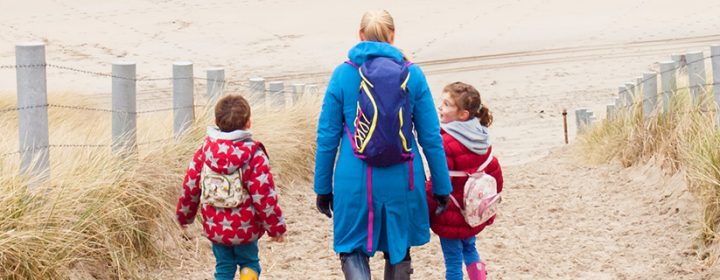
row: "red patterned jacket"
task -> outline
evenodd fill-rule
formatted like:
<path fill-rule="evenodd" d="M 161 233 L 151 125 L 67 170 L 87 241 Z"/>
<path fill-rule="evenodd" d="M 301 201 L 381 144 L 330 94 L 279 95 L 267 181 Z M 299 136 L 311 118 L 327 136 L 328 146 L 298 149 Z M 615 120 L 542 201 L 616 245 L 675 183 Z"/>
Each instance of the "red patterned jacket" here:
<path fill-rule="evenodd" d="M 485 223 L 474 228 L 469 226 L 465 221 L 460 209 L 449 199 L 446 211 L 439 215 L 435 215 L 435 211 L 437 204 L 432 196 L 430 181 L 426 183 L 427 198 L 429 206 L 431 230 L 441 237 L 452 239 L 465 239 L 475 235 L 482 231 L 487 225 L 491 225 L 494 221 L 495 217 L 492 218 Z M 488 147 L 488 153 L 481 155 L 474 153 L 457 140 L 443 130 L 441 130 L 444 148 L 449 169 L 473 173 L 486 159 L 493 147 Z M 501 167 L 496 157 L 488 165 L 485 169 L 485 172 L 497 180 L 497 184 L 498 192 L 502 191 L 503 185 L 503 177 Z M 451 177 L 451 181 L 453 188 L 451 195 L 462 205 L 464 193 L 464 187 L 467 177 Z"/>
<path fill-rule="evenodd" d="M 200 206 L 201 189 L 200 184 L 200 173 L 204 164 L 216 172 L 228 174 L 241 168 L 244 185 L 249 191 L 250 197 L 237 208 L 221 208 L 208 205 L 202 205 L 201 211 L 203 219 L 203 225 L 206 236 L 214 243 L 229 245 L 236 245 L 243 244 L 257 240 L 266 232 L 273 237 L 283 235 L 286 230 L 285 221 L 278 203 L 278 197 L 268 162 L 268 158 L 262 146 L 259 142 L 252 141 L 250 132 L 238 130 L 228 133 L 222 132 L 210 126 L 202 147 L 195 153 L 186 173 L 183 183 L 183 192 L 177 205 L 176 212 L 178 222 L 183 225 L 192 223 Z"/>

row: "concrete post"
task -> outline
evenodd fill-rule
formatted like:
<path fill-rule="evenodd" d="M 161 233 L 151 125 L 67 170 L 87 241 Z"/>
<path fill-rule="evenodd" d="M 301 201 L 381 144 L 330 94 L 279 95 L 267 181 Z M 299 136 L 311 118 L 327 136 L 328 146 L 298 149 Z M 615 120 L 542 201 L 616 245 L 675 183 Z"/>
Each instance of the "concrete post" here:
<path fill-rule="evenodd" d="M 133 62 L 123 62 L 120 61 L 112 63 L 112 107 L 113 111 L 112 116 L 112 151 L 117 154 L 124 155 L 128 155 L 137 152 L 137 145 L 136 126 L 137 122 L 136 105 L 136 64 Z"/>
<path fill-rule="evenodd" d="M 642 103 L 643 109 L 643 115 L 645 120 L 649 119 L 653 115 L 653 111 L 655 110 L 657 102 L 657 73 L 644 73 L 643 76 L 643 87 L 642 85 L 643 97 Z"/>
<path fill-rule="evenodd" d="M 16 66 L 17 96 L 18 118 L 20 161 L 20 173 L 29 173 L 34 180 L 45 181 L 50 177 L 49 152 L 49 140 L 47 88 L 45 50 L 45 45 L 41 42 L 18 43 L 15 48 L 16 54 Z M 29 188 L 33 189 L 35 184 L 29 184 Z"/>
<path fill-rule="evenodd" d="M 617 107 L 618 110 L 623 110 L 626 102 L 627 100 L 627 88 L 624 86 L 619 86 L 618 89 L 618 96 L 617 100 L 619 103 Z"/>
<path fill-rule="evenodd" d="M 266 79 L 259 77 L 255 77 L 257 78 L 249 78 L 250 96 L 251 102 L 254 102 L 264 98 L 266 89 L 265 80 Z"/>
<path fill-rule="evenodd" d="M 319 95 L 320 93 L 320 91 L 318 85 L 314 84 L 309 84 L 305 86 L 305 92 L 311 95 Z"/>
<path fill-rule="evenodd" d="M 194 91 L 193 68 L 192 62 L 175 62 L 173 65 L 173 90 L 174 124 L 174 135 L 177 140 L 191 125 L 194 120 Z"/>
<path fill-rule="evenodd" d="M 585 126 L 585 121 L 586 115 L 588 110 L 584 108 L 579 108 L 581 109 L 576 109 L 575 112 L 576 118 L 575 116 L 576 122 L 576 126 L 577 134 L 582 134 L 580 133 L 584 132 Z"/>
<path fill-rule="evenodd" d="M 693 104 L 697 106 L 702 104 L 704 99 L 705 89 L 706 75 L 704 61 L 704 56 L 702 50 L 697 52 L 689 52 L 686 56 L 688 68 L 689 82 L 689 88 L 690 92 L 693 102 Z"/>
<path fill-rule="evenodd" d="M 608 121 L 612 121 L 615 117 L 615 111 L 616 105 L 614 104 L 609 104 L 607 105 L 606 106 L 606 118 Z"/>
<path fill-rule="evenodd" d="M 292 91 L 290 94 L 291 97 L 289 99 L 292 102 L 291 105 L 294 105 L 294 102 L 298 100 L 304 95 L 305 85 L 306 84 L 300 83 L 294 83 L 296 84 L 292 84 Z M 287 101 L 288 99 L 286 99 L 286 103 Z"/>
<path fill-rule="evenodd" d="M 268 83 L 268 89 L 266 97 L 266 105 L 270 108 L 278 108 L 282 106 L 284 102 L 284 83 L 281 81 L 274 81 Z"/>
<path fill-rule="evenodd" d="M 635 84 L 631 83 L 625 83 L 625 86 L 627 90 L 626 92 L 628 93 L 626 97 L 626 102 L 625 106 L 629 108 L 631 108 L 634 102 L 636 94 L 636 88 Z"/>
<path fill-rule="evenodd" d="M 211 68 L 207 70 L 207 97 L 211 106 L 224 94 L 225 82 L 225 73 L 223 68 Z"/>
<path fill-rule="evenodd" d="M 670 101 L 673 93 L 676 91 L 676 63 L 673 61 L 666 61 L 660 63 L 661 87 L 663 107 L 663 113 L 667 113 L 669 110 Z"/>
<path fill-rule="evenodd" d="M 720 128 L 720 45 L 716 45 L 711 47 L 712 73 L 713 71 L 713 92 L 715 103 L 715 122 L 716 128 Z"/>

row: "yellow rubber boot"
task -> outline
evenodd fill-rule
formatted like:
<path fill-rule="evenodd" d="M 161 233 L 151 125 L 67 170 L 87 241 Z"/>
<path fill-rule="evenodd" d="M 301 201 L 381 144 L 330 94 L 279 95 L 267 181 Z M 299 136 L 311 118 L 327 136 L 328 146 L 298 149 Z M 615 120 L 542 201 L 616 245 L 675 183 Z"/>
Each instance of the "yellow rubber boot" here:
<path fill-rule="evenodd" d="M 258 276 L 257 272 L 250 268 L 246 267 L 241 269 L 240 274 L 239 280 L 258 280 Z"/>

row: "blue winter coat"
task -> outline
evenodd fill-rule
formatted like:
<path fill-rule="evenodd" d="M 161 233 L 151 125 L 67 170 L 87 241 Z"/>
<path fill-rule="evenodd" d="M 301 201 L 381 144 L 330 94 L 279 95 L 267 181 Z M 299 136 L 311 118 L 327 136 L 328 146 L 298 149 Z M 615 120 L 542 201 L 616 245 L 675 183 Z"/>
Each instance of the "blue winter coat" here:
<path fill-rule="evenodd" d="M 344 119 L 351 123 L 355 118 L 360 81 L 359 70 L 344 62 L 334 70 L 324 98 L 317 131 L 317 145 L 314 189 L 317 194 L 334 193 L 334 249 L 338 254 L 361 250 L 371 257 L 376 251 L 389 252 L 392 265 L 402 261 L 409 247 L 423 245 L 429 241 L 429 219 L 424 188 L 425 174 L 417 143 L 413 141 L 413 151 L 416 155 L 413 162 L 414 184 L 413 191 L 409 186 L 409 165 L 405 163 L 386 167 L 372 167 L 372 197 L 373 223 L 369 224 L 367 165 L 361 160 L 355 157 L 345 129 Z M 430 168 L 434 194 L 448 195 L 452 190 L 443 148 L 438 117 L 425 76 L 417 65 L 411 65 L 408 86 L 414 128 Z M 363 41 L 349 51 L 348 59 L 359 66 L 371 57 L 382 56 L 402 61 L 403 55 L 398 49 L 387 43 Z M 349 133 L 354 133 L 352 125 Z M 373 238 L 368 238 L 370 231 Z"/>

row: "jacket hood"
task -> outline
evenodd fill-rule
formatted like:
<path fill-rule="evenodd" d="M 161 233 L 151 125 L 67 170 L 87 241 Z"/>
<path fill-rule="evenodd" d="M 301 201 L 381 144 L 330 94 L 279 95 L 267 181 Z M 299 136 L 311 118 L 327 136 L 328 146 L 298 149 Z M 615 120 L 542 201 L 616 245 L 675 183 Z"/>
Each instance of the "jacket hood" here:
<path fill-rule="evenodd" d="M 252 133 L 248 130 L 237 130 L 229 132 L 223 132 L 215 127 L 207 127 L 207 138 L 203 148 L 205 157 L 205 165 L 215 172 L 229 174 L 236 171 L 247 163 L 252 157 L 248 155 L 255 152 L 257 144 L 252 139 Z M 243 163 L 238 166 L 230 164 L 230 157 L 237 157 Z M 236 162 L 237 160 L 232 160 Z"/>
<path fill-rule="evenodd" d="M 400 50 L 393 46 L 387 43 L 383 42 L 366 41 L 362 41 L 349 50 L 348 56 L 349 60 L 355 64 L 360 65 L 371 58 L 376 57 L 388 57 L 394 59 L 398 61 L 402 61 L 404 56 Z"/>
<path fill-rule="evenodd" d="M 208 126 L 206 131 L 208 136 L 215 139 L 220 140 L 243 141 L 247 141 L 252 139 L 252 133 L 248 130 L 236 130 L 229 132 L 222 132 L 217 128 L 212 126 Z"/>
<path fill-rule="evenodd" d="M 488 128 L 482 125 L 477 118 L 473 118 L 466 121 L 455 121 L 441 125 L 441 127 L 445 132 L 449 134 L 474 153 L 481 155 L 486 154 L 490 145 L 489 140 L 489 133 Z"/>

